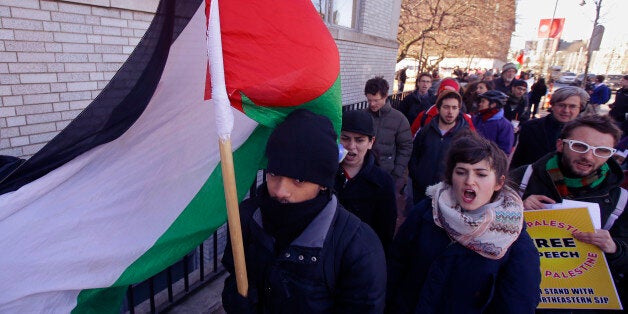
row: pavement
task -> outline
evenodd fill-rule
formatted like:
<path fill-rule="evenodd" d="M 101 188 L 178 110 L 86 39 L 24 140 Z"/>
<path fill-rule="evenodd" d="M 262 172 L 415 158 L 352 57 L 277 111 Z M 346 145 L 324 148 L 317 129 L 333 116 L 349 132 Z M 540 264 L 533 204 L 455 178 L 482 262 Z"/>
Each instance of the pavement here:
<path fill-rule="evenodd" d="M 163 313 L 176 314 L 197 314 L 195 313 L 204 314 L 222 314 L 226 313 L 222 306 L 221 296 L 224 281 L 228 274 L 229 273 L 225 272 L 207 285 L 197 290 Z"/>

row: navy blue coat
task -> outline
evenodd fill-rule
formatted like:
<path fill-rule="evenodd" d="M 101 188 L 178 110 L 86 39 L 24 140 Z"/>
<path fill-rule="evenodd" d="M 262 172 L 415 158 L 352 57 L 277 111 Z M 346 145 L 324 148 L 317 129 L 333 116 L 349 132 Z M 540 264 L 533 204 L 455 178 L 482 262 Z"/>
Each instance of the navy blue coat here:
<path fill-rule="evenodd" d="M 368 151 L 365 157 L 362 168 L 357 175 L 350 180 L 346 180 L 344 173 L 340 167 L 336 176 L 335 189 L 340 203 L 345 208 L 370 226 L 379 237 L 386 252 L 392 241 L 395 228 L 397 215 L 395 189 L 395 185 L 391 176 L 375 164 L 375 158 L 372 152 Z"/>
<path fill-rule="evenodd" d="M 416 205 L 400 228 L 394 240 L 388 264 L 387 313 L 533 313 L 539 301 L 539 287 L 541 279 L 539 255 L 530 237 L 524 229 L 518 239 L 513 243 L 504 257 L 499 260 L 492 260 L 484 257 L 451 240 L 445 231 L 433 222 L 431 199 L 427 199 Z"/>
<path fill-rule="evenodd" d="M 241 219 L 249 285 L 248 299 L 241 297 L 237 291 L 231 247 L 229 240 L 222 261 L 230 275 L 226 278 L 222 297 L 224 309 L 230 313 L 383 313 L 386 281 L 385 257 L 380 242 L 374 232 L 366 225 L 339 205 L 335 196 L 295 240 L 283 251 L 275 252 L 274 239 L 263 230 L 261 213 L 254 198 L 241 203 Z"/>
<path fill-rule="evenodd" d="M 431 120 L 429 124 L 422 128 L 417 134 L 413 143 L 413 149 L 409 165 L 409 174 L 412 181 L 414 204 L 418 203 L 425 198 L 425 189 L 429 186 L 442 181 L 445 168 L 445 157 L 448 150 L 455 135 L 464 129 L 469 129 L 469 125 L 461 112 L 456 120 L 456 125 L 446 133 L 442 135 L 438 127 L 438 116 Z"/>
<path fill-rule="evenodd" d="M 419 113 L 428 109 L 435 103 L 436 97 L 432 92 L 428 90 L 428 93 L 422 96 L 418 94 L 418 90 L 416 90 L 406 96 L 401 102 L 398 108 L 399 111 L 402 112 L 407 119 L 410 125 L 414 122 Z"/>

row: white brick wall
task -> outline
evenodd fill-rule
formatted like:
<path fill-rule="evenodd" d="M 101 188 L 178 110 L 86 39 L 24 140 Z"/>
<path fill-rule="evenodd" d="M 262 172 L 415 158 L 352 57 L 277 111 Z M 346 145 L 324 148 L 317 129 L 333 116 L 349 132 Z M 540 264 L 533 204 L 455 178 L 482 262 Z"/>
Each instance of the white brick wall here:
<path fill-rule="evenodd" d="M 141 38 L 152 20 L 157 0 L 0 0 L 0 154 L 29 157 L 57 134 L 95 98 L 127 58 Z M 392 83 L 397 48 L 395 38 L 398 16 L 394 16 L 400 0 L 363 0 L 359 2 L 359 30 L 329 27 L 339 47 L 341 61 L 342 103 L 348 104 L 364 100 L 363 87 L 366 80 L 377 75 L 382 75 Z"/>
<path fill-rule="evenodd" d="M 0 0 L 0 153 L 28 157 L 34 153 L 57 134 L 90 103 L 120 67 L 134 48 L 130 43 L 137 43 L 148 27 L 153 15 L 151 13 L 114 8 L 109 1 L 55 1 L 33 0 Z M 142 0 L 141 2 L 154 4 L 157 0 Z M 71 2 L 95 3 L 103 7 Z"/>
<path fill-rule="evenodd" d="M 395 12 L 392 0 L 377 0 L 375 1 L 362 1 L 362 32 L 366 34 L 372 35 L 385 38 L 390 38 L 392 34 L 397 34 L 398 17 L 393 17 L 393 13 Z M 391 28 L 394 24 L 390 22 L 394 19 L 397 21 L 394 26 L 394 32 L 391 34 Z M 396 39 L 394 37 L 390 39 Z"/>
<path fill-rule="evenodd" d="M 361 7 L 358 12 L 358 31 L 332 27 L 331 32 L 335 39 L 340 53 L 341 63 L 342 104 L 349 104 L 364 101 L 364 85 L 367 80 L 376 76 L 383 76 L 389 83 L 391 93 L 394 76 L 394 71 L 398 45 L 396 39 L 399 15 L 399 8 L 401 0 L 364 0 L 358 2 Z"/>
<path fill-rule="evenodd" d="M 341 62 L 341 66 L 342 100 L 343 104 L 349 104 L 359 102 L 366 100 L 364 93 L 364 85 L 367 80 L 376 76 L 383 76 L 389 83 L 391 93 L 394 75 L 394 71 L 396 56 L 396 48 L 380 47 L 362 43 L 336 40 L 340 52 Z"/>

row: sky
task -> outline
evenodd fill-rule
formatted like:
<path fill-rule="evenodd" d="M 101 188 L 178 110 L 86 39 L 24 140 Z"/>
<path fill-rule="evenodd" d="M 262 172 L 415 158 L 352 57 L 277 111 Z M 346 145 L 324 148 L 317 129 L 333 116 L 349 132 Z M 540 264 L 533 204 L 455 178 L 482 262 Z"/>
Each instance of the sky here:
<path fill-rule="evenodd" d="M 537 36 L 539 21 L 543 18 L 551 19 L 557 1 L 558 1 L 554 18 L 565 18 L 565 23 L 561 39 L 568 41 L 583 39 L 588 40 L 591 36 L 595 14 L 594 0 L 586 0 L 585 6 L 580 6 L 581 0 L 517 0 L 516 19 L 516 28 L 511 41 L 511 50 L 524 49 L 526 40 L 536 40 Z M 620 47 L 628 42 L 628 28 L 626 24 L 628 5 L 628 0 L 602 0 L 601 14 L 598 23 L 604 25 L 605 29 L 601 47 L 606 48 Z"/>

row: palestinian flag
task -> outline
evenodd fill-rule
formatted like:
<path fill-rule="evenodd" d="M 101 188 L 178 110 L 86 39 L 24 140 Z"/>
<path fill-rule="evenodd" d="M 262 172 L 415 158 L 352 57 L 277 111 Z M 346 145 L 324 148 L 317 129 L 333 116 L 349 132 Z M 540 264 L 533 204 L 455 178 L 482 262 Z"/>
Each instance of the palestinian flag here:
<path fill-rule="evenodd" d="M 147 33 L 128 60 L 98 97 L 48 145 L 0 182 L 0 281 L 7 285 L 0 295 L 0 312 L 19 313 L 59 312 L 119 312 L 128 285 L 142 281 L 164 269 L 192 250 L 224 223 L 226 215 L 213 104 L 206 97 L 209 84 L 207 79 L 206 7 L 201 0 L 162 0 Z M 304 107 L 330 117 L 338 130 L 340 123 L 339 55 L 334 42 L 310 0 L 222 0 L 220 9 L 226 85 L 236 126 L 231 134 L 238 192 L 241 200 L 251 184 L 258 169 L 263 167 L 265 143 L 273 127 L 291 110 Z"/>
<path fill-rule="evenodd" d="M 517 63 L 517 65 L 516 65 L 518 70 L 522 68 L 524 63 L 524 52 L 522 49 L 518 54 L 515 59 Z"/>

